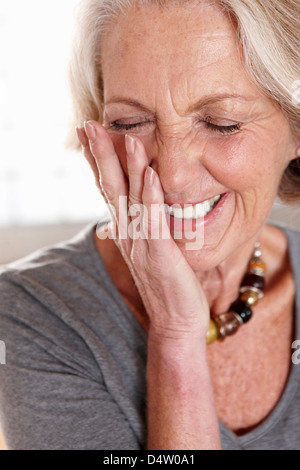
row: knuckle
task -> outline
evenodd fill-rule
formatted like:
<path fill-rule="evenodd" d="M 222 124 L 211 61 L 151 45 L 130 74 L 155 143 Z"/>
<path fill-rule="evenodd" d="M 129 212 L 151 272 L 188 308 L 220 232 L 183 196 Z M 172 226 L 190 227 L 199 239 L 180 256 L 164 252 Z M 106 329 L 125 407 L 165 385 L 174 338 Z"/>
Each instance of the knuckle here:
<path fill-rule="evenodd" d="M 129 205 L 132 206 L 138 205 L 142 205 L 141 200 L 141 196 L 134 193 L 135 192 L 130 191 L 129 194 Z"/>
<path fill-rule="evenodd" d="M 103 184 L 100 177 L 100 185 L 103 193 L 107 199 L 107 200 L 111 202 L 115 201 L 116 195 L 116 191 L 112 184 Z"/>

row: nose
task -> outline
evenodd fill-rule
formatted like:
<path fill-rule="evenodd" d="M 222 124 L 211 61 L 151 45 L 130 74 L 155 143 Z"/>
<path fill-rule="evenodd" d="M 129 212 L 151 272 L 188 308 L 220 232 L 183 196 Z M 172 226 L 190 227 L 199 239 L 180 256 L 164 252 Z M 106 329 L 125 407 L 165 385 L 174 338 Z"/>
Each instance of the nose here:
<path fill-rule="evenodd" d="M 149 153 L 151 156 L 150 166 L 158 173 L 164 192 L 170 197 L 177 197 L 181 193 L 187 193 L 189 189 L 195 187 L 195 184 L 199 184 L 199 178 L 203 177 L 203 167 L 201 161 L 201 152 L 198 146 L 197 150 L 185 145 L 182 139 L 174 137 L 160 138 Z"/>

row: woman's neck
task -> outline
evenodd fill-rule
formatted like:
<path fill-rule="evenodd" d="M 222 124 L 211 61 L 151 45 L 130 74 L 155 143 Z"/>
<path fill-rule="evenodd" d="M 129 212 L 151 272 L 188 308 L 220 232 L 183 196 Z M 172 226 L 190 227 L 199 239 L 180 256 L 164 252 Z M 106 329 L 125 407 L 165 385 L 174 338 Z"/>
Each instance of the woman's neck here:
<path fill-rule="evenodd" d="M 240 285 L 243 277 L 247 269 L 249 261 L 253 252 L 255 240 L 239 250 L 235 250 L 232 256 L 221 265 L 208 271 L 197 271 L 196 274 L 206 294 L 209 305 L 213 314 L 218 315 L 227 311 L 232 303 L 238 298 Z M 142 326 L 147 331 L 149 326 L 147 315 L 138 291 L 133 280 L 130 272 L 118 248 L 113 240 L 109 239 L 99 239 L 95 233 L 94 238 L 97 249 L 112 279 L 128 306 Z M 265 226 L 261 232 L 259 240 L 261 244 L 263 254 L 263 258 L 266 263 L 267 268 L 266 275 L 266 284 L 271 281 L 272 277 L 278 272 L 286 255 L 287 245 L 287 241 L 283 232 L 271 226 Z"/>

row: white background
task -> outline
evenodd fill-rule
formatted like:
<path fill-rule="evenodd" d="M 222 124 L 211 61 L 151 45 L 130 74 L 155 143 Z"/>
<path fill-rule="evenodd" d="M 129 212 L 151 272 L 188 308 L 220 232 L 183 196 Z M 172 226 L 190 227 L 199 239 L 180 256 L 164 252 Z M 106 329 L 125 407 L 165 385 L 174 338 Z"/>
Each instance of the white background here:
<path fill-rule="evenodd" d="M 78 0 L 54 0 L 50 1 L 36 0 L 2 0 L 0 4 L 0 187 L 0 227 L 68 222 L 89 221 L 103 212 L 103 202 L 96 189 L 92 174 L 81 153 L 66 151 L 64 145 L 70 114 L 70 101 L 66 81 L 66 68 L 73 25 L 73 12 Z"/>

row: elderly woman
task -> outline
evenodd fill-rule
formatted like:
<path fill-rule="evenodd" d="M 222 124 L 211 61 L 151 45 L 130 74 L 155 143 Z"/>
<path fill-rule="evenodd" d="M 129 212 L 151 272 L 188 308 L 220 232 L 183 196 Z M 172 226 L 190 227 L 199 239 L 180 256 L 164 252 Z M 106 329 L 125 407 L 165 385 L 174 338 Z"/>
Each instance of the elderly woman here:
<path fill-rule="evenodd" d="M 300 369 L 292 360 L 292 342 L 300 336 L 300 233 L 265 224 L 276 195 L 288 202 L 300 202 L 300 110 L 297 85 L 299 77 L 299 0 L 224 0 L 220 1 L 88 0 L 82 2 L 71 70 L 76 125 L 81 145 L 111 212 L 111 220 L 89 226 L 74 239 L 45 250 L 4 268 L 1 277 L 0 332 L 7 345 L 7 364 L 0 369 L 1 419 L 8 446 L 14 449 L 300 449 L 299 411 L 300 397 Z"/>

